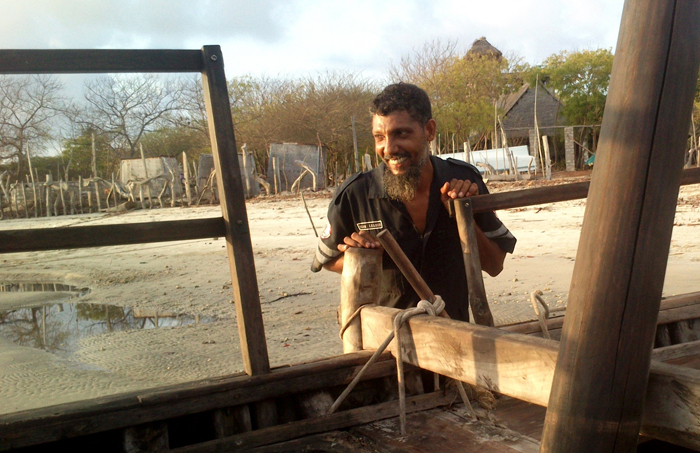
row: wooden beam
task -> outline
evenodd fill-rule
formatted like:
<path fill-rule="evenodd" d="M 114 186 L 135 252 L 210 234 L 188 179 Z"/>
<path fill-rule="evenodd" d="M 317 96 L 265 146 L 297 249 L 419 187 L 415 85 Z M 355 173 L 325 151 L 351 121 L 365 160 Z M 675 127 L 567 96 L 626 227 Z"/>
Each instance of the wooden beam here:
<path fill-rule="evenodd" d="M 687 294 L 672 296 L 661 300 L 660 310 L 656 326 L 680 321 L 700 318 L 700 292 L 696 292 Z M 528 322 L 499 326 L 499 328 L 510 332 L 526 334 L 538 333 L 542 331 L 539 321 Z M 546 322 L 549 331 L 561 329 L 564 324 L 565 316 L 558 316 L 560 317 L 550 318 Z"/>
<path fill-rule="evenodd" d="M 170 450 L 179 453 L 210 453 L 246 450 L 264 445 L 268 445 L 318 433 L 341 429 L 398 416 L 399 409 L 396 401 L 383 403 L 339 412 L 333 414 L 294 422 L 219 439 L 199 444 Z M 456 400 L 457 396 L 454 392 L 439 392 L 431 393 L 407 398 L 407 413 L 417 412 L 451 404 Z"/>
<path fill-rule="evenodd" d="M 133 50 L 97 49 L 66 50 L 60 49 L 42 50 L 14 49 L 12 50 L 0 50 L 0 74 L 39 74 L 46 73 L 63 74 L 86 73 L 114 73 L 137 72 L 150 73 L 154 72 L 167 73 L 203 72 L 202 52 L 198 50 Z"/>
<path fill-rule="evenodd" d="M 586 181 L 577 183 L 562 184 L 553 186 L 519 190 L 482 195 L 472 198 L 472 208 L 475 213 L 529 206 L 547 203 L 550 203 L 587 198 L 590 182 Z M 700 184 L 700 167 L 683 170 L 681 185 Z"/>
<path fill-rule="evenodd" d="M 205 100 L 221 207 L 226 229 L 228 259 L 231 268 L 232 284 L 236 309 L 241 351 L 245 372 L 252 375 L 270 372 L 270 368 L 252 246 L 234 134 L 222 53 L 219 46 L 205 46 L 202 50 L 204 69 L 202 73 Z"/>
<path fill-rule="evenodd" d="M 437 373 L 475 385 L 483 386 L 497 392 L 531 403 L 547 407 L 558 351 L 557 341 L 507 332 L 502 330 L 432 316 L 417 316 L 409 320 L 401 334 L 406 362 Z M 641 433 L 672 443 L 700 450 L 700 419 L 697 415 L 700 404 L 700 371 L 653 361 L 648 386 L 643 392 L 647 394 Z M 393 329 L 392 319 L 399 310 L 386 307 L 368 307 L 362 311 L 363 345 L 367 348 L 376 348 Z M 390 346 L 394 352 L 396 345 L 393 341 Z M 657 399 L 663 399 L 663 404 L 658 404 Z"/>
<path fill-rule="evenodd" d="M 225 236 L 226 232 L 223 217 L 215 218 L 123 224 L 80 226 L 0 231 L 0 253 L 7 253 L 109 246 L 210 238 Z"/>
<path fill-rule="evenodd" d="M 341 277 L 341 299 L 339 311 L 341 326 L 345 325 L 361 306 L 377 302 L 381 280 L 383 251 L 376 249 L 370 249 L 351 247 L 344 254 L 343 269 Z M 348 325 L 342 335 L 343 353 L 362 351 L 362 336 L 359 316 L 356 316 Z"/>
<path fill-rule="evenodd" d="M 282 367 L 267 374 L 250 376 L 244 374 L 164 387 L 148 391 L 110 396 L 13 413 L 0 416 L 0 451 L 93 434 L 140 424 L 174 418 L 179 416 L 246 404 L 349 383 L 371 356 L 372 351 L 363 351 L 303 364 Z M 395 376 L 396 366 L 390 354 L 386 352 L 363 376 L 362 380 L 374 379 L 386 376 Z"/>
<path fill-rule="evenodd" d="M 637 443 L 667 261 L 683 165 L 688 128 L 700 63 L 700 2 L 669 0 L 628 0 L 625 4 L 596 158 L 571 286 L 566 321 L 563 327 L 557 364 L 542 439 L 542 451 L 590 452 L 595 451 L 634 451 Z"/>

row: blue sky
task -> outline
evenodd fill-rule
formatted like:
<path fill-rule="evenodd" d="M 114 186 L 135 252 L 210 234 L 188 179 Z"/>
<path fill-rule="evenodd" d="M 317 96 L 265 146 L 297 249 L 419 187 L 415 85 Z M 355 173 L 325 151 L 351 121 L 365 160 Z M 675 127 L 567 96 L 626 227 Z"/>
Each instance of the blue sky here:
<path fill-rule="evenodd" d="M 382 77 L 391 63 L 435 38 L 456 40 L 465 48 L 482 35 L 503 52 L 515 52 L 531 63 L 538 63 L 552 53 L 567 50 L 615 47 L 623 4 L 622 0 L 563 1 L 559 0 L 476 1 L 454 0 L 407 0 L 403 1 L 363 0 L 352 1 L 318 0 L 151 0 L 0 0 L 0 47 L 6 48 L 198 48 L 205 44 L 220 44 L 224 52 L 227 75 L 299 75 L 328 70 L 360 71 L 368 77 Z"/>

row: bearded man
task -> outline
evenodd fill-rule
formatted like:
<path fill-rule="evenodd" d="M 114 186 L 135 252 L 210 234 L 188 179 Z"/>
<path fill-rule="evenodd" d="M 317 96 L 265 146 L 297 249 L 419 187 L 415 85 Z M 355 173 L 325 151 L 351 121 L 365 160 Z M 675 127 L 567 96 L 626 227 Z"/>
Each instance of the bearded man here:
<path fill-rule="evenodd" d="M 374 234 L 385 228 L 389 230 L 433 292 L 440 295 L 446 303 L 446 311 L 452 319 L 469 320 L 467 282 L 456 220 L 450 218 L 447 209 L 448 200 L 488 193 L 479 171 L 468 163 L 452 159 L 445 160 L 430 155 L 429 144 L 435 138 L 437 126 L 432 116 L 429 97 L 421 88 L 410 84 L 400 83 L 387 86 L 374 100 L 370 111 L 373 115 L 372 128 L 376 151 L 382 162 L 375 170 L 352 176 L 338 188 L 329 206 L 327 226 L 320 238 L 311 271 L 318 272 L 321 268 L 342 273 L 344 252 L 350 247 L 382 248 Z M 501 272 L 506 252 L 512 253 L 517 240 L 492 212 L 474 215 L 482 269 L 493 277 Z M 420 299 L 386 252 L 383 257 L 383 270 L 379 305 L 403 308 L 414 306 Z"/>

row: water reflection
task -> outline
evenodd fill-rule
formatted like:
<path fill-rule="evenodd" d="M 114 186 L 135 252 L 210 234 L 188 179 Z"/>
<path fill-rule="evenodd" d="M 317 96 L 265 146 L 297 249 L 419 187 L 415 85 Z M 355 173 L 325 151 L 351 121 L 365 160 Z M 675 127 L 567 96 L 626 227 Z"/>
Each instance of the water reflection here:
<path fill-rule="evenodd" d="M 0 336 L 22 346 L 38 348 L 67 357 L 75 354 L 80 339 L 111 332 L 170 327 L 180 327 L 194 324 L 213 322 L 215 318 L 196 315 L 183 315 L 169 312 L 116 306 L 85 303 L 69 303 L 65 302 L 40 306 L 0 311 Z"/>

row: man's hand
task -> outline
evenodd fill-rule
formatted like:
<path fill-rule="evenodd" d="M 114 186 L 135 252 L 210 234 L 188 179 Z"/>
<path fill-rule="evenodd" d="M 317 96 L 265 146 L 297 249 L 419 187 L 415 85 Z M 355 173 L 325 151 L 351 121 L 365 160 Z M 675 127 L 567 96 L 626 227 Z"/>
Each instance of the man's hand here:
<path fill-rule="evenodd" d="M 344 244 L 340 244 L 336 247 L 339 251 L 344 252 L 351 247 L 365 248 L 380 249 L 382 244 L 373 236 L 367 231 L 361 231 L 358 233 L 353 231 L 352 235 L 343 239 Z"/>
<path fill-rule="evenodd" d="M 449 182 L 446 182 L 440 189 L 442 203 L 447 207 L 447 204 L 450 199 L 464 198 L 479 195 L 479 190 L 478 185 L 468 180 L 461 180 L 453 179 Z"/>
<path fill-rule="evenodd" d="M 381 244 L 378 240 L 367 231 L 361 231 L 358 233 L 354 232 L 351 236 L 343 238 L 343 244 L 338 244 L 337 248 L 340 252 L 344 252 L 352 247 L 378 249 L 382 249 Z M 344 260 L 344 255 L 340 255 L 334 260 L 323 265 L 323 268 L 333 272 L 342 273 Z"/>

